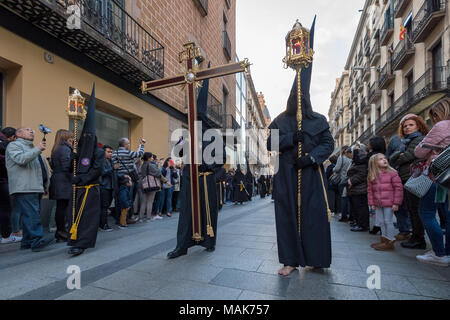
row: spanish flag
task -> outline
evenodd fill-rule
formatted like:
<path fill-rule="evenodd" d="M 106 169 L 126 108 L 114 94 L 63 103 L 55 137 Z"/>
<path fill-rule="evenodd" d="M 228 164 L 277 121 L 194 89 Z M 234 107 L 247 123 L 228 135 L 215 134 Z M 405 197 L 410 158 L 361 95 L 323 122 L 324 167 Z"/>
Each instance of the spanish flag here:
<path fill-rule="evenodd" d="M 402 25 L 400 27 L 400 40 L 406 39 L 405 38 L 407 32 L 406 28 Z"/>

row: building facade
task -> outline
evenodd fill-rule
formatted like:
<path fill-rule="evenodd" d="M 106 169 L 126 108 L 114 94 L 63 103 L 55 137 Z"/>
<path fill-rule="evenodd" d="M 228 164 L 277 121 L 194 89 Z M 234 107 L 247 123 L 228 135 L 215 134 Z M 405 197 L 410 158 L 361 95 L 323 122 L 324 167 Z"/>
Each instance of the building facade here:
<path fill-rule="evenodd" d="M 344 124 L 346 132 L 336 135 L 337 144 L 345 143 L 345 135 L 349 134 L 351 143 L 358 141 L 365 143 L 374 135 L 383 136 L 388 140 L 396 133 L 400 119 L 406 114 L 413 113 L 420 115 L 429 122 L 428 111 L 433 104 L 446 95 L 450 95 L 450 31 L 449 27 L 450 11 L 448 0 L 366 0 L 362 14 L 352 45 L 345 68 L 349 75 L 350 94 L 348 101 L 350 116 Z M 334 108 L 332 103 L 330 110 Z"/>
<path fill-rule="evenodd" d="M 140 137 L 144 137 L 148 142 L 146 149 L 162 157 L 168 157 L 172 148 L 171 137 L 174 130 L 183 127 L 187 128 L 187 102 L 184 90 L 175 87 L 152 92 L 143 96 L 140 82 L 168 77 L 184 73 L 183 67 L 177 60 L 185 42 L 192 41 L 202 48 L 202 57 L 195 62 L 200 69 L 205 69 L 210 61 L 212 67 L 234 62 L 236 58 L 235 49 L 236 3 L 232 0 L 188 0 L 182 1 L 168 0 L 35 0 L 23 2 L 6 0 L 0 2 L 0 104 L 1 126 L 27 126 L 36 129 L 39 123 L 43 123 L 54 130 L 71 128 L 66 113 L 67 99 L 76 87 L 88 100 L 92 84 L 96 83 L 97 125 L 99 141 L 116 147 L 119 137 L 130 136 L 132 148 L 136 148 Z M 237 129 L 236 114 L 236 77 L 233 75 L 210 80 L 209 117 L 222 129 Z"/>

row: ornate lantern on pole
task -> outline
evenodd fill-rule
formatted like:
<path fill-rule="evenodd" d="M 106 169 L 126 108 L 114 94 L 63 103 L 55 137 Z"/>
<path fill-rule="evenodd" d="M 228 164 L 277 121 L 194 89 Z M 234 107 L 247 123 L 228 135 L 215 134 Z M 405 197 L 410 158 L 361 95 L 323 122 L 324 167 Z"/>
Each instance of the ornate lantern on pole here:
<path fill-rule="evenodd" d="M 73 150 L 75 154 L 77 153 L 78 139 L 78 121 L 82 121 L 85 120 L 87 112 L 85 106 L 85 98 L 80 94 L 79 90 L 75 89 L 73 94 L 69 95 L 68 102 L 67 112 L 69 120 L 73 120 L 74 128 L 73 137 Z M 76 188 L 73 184 L 73 200 L 72 217 L 75 217 L 76 195 Z M 76 176 L 77 164 L 76 158 L 73 161 L 73 176 Z"/>
<path fill-rule="evenodd" d="M 301 23 L 297 20 L 292 29 L 286 36 L 286 55 L 283 60 L 284 66 L 286 69 L 289 67 L 297 71 L 297 76 L 297 119 L 298 131 L 302 130 L 302 121 L 301 72 L 303 68 L 308 68 L 312 62 L 314 52 L 310 45 L 310 30 L 303 27 Z M 301 184 L 302 172 L 300 168 L 298 171 L 298 232 L 300 235 L 301 207 Z M 298 158 L 302 157 L 302 143 L 298 142 Z"/>

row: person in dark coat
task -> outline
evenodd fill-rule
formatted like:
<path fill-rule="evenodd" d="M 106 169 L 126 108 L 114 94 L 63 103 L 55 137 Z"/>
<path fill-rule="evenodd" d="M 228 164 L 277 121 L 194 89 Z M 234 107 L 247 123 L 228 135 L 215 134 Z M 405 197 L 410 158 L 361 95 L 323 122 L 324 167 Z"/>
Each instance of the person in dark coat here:
<path fill-rule="evenodd" d="M 239 203 L 242 205 L 244 201 L 245 202 L 246 202 L 248 198 L 247 193 L 245 188 L 244 179 L 245 177 L 241 170 L 240 165 L 238 165 L 234 176 L 232 181 L 233 187 L 233 191 L 234 195 L 233 200 L 235 204 Z"/>
<path fill-rule="evenodd" d="M 54 144 L 51 155 L 50 166 L 52 170 L 52 175 L 50 181 L 49 195 L 51 200 L 56 200 L 56 207 L 55 218 L 57 230 L 55 236 L 57 242 L 62 241 L 67 241 L 68 237 L 66 226 L 66 221 L 70 214 L 70 201 L 73 196 L 72 188 L 73 166 L 73 151 L 72 147 L 73 143 L 73 133 L 67 130 L 62 129 L 57 131 Z"/>
<path fill-rule="evenodd" d="M 302 130 L 298 131 L 297 116 L 297 76 L 294 82 L 288 101 L 286 111 L 279 115 L 269 126 L 270 134 L 267 143 L 268 151 L 279 151 L 279 168 L 274 178 L 274 185 L 275 215 L 279 261 L 284 267 L 279 270 L 278 274 L 286 276 L 293 272 L 298 266 L 304 267 L 309 266 L 317 268 L 328 268 L 331 263 L 330 213 L 326 203 L 326 188 L 325 171 L 322 164 L 330 156 L 334 149 L 334 141 L 329 129 L 328 122 L 323 115 L 313 112 L 309 94 L 312 65 L 301 71 Z M 275 133 L 274 130 L 278 130 L 279 138 L 278 144 L 279 149 L 272 145 L 272 137 Z M 301 193 L 301 212 L 300 221 L 298 221 L 298 191 Z M 313 48 L 315 19 L 310 34 L 310 44 Z M 300 168 L 302 173 L 301 190 L 298 190 L 298 172 Z M 302 156 L 298 157 L 298 142 L 302 143 Z"/>
<path fill-rule="evenodd" d="M 253 191 L 253 185 L 254 177 L 252 173 L 247 159 L 247 171 L 244 178 L 245 187 L 248 193 L 248 201 L 252 201 Z"/>
<path fill-rule="evenodd" d="M 218 170 L 217 170 L 215 174 L 217 199 L 218 204 L 219 208 L 219 212 L 222 208 L 225 200 L 224 196 L 224 193 L 226 177 L 226 169 L 222 167 Z"/>
<path fill-rule="evenodd" d="M 112 202 L 114 194 L 114 190 L 118 187 L 114 188 L 117 177 L 116 169 L 117 171 L 120 164 L 116 163 L 113 167 L 112 160 L 113 150 L 111 146 L 106 145 L 102 148 L 105 152 L 105 158 L 100 187 L 101 203 L 101 216 L 100 220 L 99 225 L 100 230 L 107 232 L 114 230 L 108 225 L 108 210 Z"/>
<path fill-rule="evenodd" d="M 233 187 L 232 181 L 234 176 L 234 170 L 232 169 L 230 169 L 227 174 L 226 179 L 226 194 L 227 192 L 226 201 L 229 202 L 234 202 L 233 199 L 234 196 Z"/>
<path fill-rule="evenodd" d="M 267 188 L 267 184 L 266 177 L 263 175 L 261 175 L 258 180 L 259 188 L 259 192 L 261 199 L 264 199 L 266 195 L 268 190 Z"/>
<path fill-rule="evenodd" d="M 104 150 L 98 147 L 95 126 L 95 85 L 94 85 L 90 99 L 87 115 L 81 135 L 76 156 L 77 161 L 76 174 L 72 179 L 72 183 L 76 186 L 76 192 L 75 211 L 71 218 L 70 231 L 71 236 L 68 241 L 68 246 L 72 247 L 68 251 L 69 255 L 76 256 L 82 254 L 86 248 L 95 248 L 101 212 L 100 184 L 104 166 L 105 156 Z"/>
<path fill-rule="evenodd" d="M 203 240 L 196 242 L 193 238 L 192 209 L 191 196 L 191 185 L 190 164 L 185 165 L 182 176 L 182 182 L 180 191 L 181 203 L 177 234 L 177 244 L 175 249 L 167 254 L 167 258 L 172 259 L 187 254 L 189 248 L 196 245 L 206 248 L 206 251 L 211 252 L 215 250 L 217 231 L 218 207 L 216 190 L 216 180 L 215 176 L 222 167 L 226 161 L 225 144 L 223 144 L 221 163 L 206 164 L 205 160 L 202 158 L 202 164 L 198 166 L 199 174 L 199 184 L 201 219 L 202 224 L 201 231 Z M 209 79 L 203 81 L 202 87 L 198 96 L 197 111 L 197 119 L 202 122 L 202 128 L 205 131 L 211 128 L 207 118 L 207 105 L 209 85 Z M 202 146 L 202 154 L 209 144 L 214 143 L 214 140 L 210 142 L 203 141 Z M 209 209 L 210 225 L 207 226 Z M 212 230 L 212 234 L 207 232 L 209 226 Z M 208 208 L 206 205 L 206 195 L 208 198 Z"/>

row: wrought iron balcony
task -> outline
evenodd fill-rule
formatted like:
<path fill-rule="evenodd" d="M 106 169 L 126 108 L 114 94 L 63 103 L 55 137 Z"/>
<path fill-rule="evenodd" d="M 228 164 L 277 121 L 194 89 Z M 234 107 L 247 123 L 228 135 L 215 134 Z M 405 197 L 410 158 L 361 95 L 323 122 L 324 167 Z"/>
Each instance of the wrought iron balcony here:
<path fill-rule="evenodd" d="M 395 0 L 394 5 L 394 17 L 396 18 L 400 18 L 403 14 L 408 6 L 411 2 L 411 0 Z"/>
<path fill-rule="evenodd" d="M 359 82 L 357 82 L 357 92 L 362 92 L 364 87 L 364 83 L 363 79 L 359 79 Z"/>
<path fill-rule="evenodd" d="M 207 118 L 210 122 L 209 125 L 213 128 L 222 128 L 223 123 L 222 110 L 222 103 L 217 99 L 210 93 L 208 93 L 207 110 Z"/>
<path fill-rule="evenodd" d="M 395 77 L 391 70 L 391 63 L 389 62 L 387 62 L 382 69 L 380 73 L 378 84 L 380 89 L 386 89 L 389 85 L 395 78 Z"/>
<path fill-rule="evenodd" d="M 365 109 L 366 109 L 368 105 L 365 97 L 364 99 L 362 99 L 360 107 L 361 112 L 361 116 L 365 111 Z"/>
<path fill-rule="evenodd" d="M 381 91 L 378 86 L 378 82 L 377 84 L 376 82 L 372 84 L 369 90 L 368 101 L 370 103 L 372 103 L 376 99 L 381 97 Z"/>
<path fill-rule="evenodd" d="M 360 112 L 358 108 L 356 108 L 355 113 L 355 122 L 358 122 L 359 116 L 360 116 Z"/>
<path fill-rule="evenodd" d="M 418 114 L 439 99 L 449 93 L 448 82 L 446 78 L 446 71 L 447 67 L 440 67 L 433 69 L 429 69 L 403 93 L 401 97 L 395 101 L 391 107 L 387 109 L 385 113 L 376 121 L 376 126 L 377 134 L 387 129 L 392 129 L 399 124 L 398 123 L 397 119 L 407 113 L 413 113 Z"/>
<path fill-rule="evenodd" d="M 236 130 L 240 129 L 240 125 L 236 120 L 234 116 L 230 114 L 227 114 L 223 115 L 223 124 L 222 128 L 225 129 L 231 129 Z"/>
<path fill-rule="evenodd" d="M 370 70 L 370 66 L 366 63 L 364 67 L 363 74 L 362 73 L 362 78 L 365 82 L 366 81 L 370 80 L 371 71 Z"/>
<path fill-rule="evenodd" d="M 383 26 L 381 30 L 380 39 L 381 46 L 383 46 L 387 45 L 392 35 L 394 30 L 393 17 L 388 15 L 389 16 L 386 16 Z"/>
<path fill-rule="evenodd" d="M 399 70 L 403 68 L 405 64 L 409 61 L 410 58 L 414 56 L 415 52 L 415 46 L 407 37 L 399 42 L 394 50 L 392 57 L 392 65 L 393 71 Z"/>
<path fill-rule="evenodd" d="M 447 0 L 425 0 L 425 1 L 421 8 L 416 15 L 413 20 L 413 36 L 412 36 L 414 43 L 424 42 L 427 37 L 433 29 L 441 20 L 445 18 L 447 2 Z"/>
<path fill-rule="evenodd" d="M 228 60 L 231 60 L 232 57 L 231 42 L 228 35 L 227 31 L 223 31 L 223 48 Z"/>
<path fill-rule="evenodd" d="M 381 56 L 380 47 L 380 42 L 377 40 L 371 50 L 370 55 L 370 62 L 371 66 L 375 66 L 376 64 L 379 60 Z"/>
<path fill-rule="evenodd" d="M 365 56 L 369 56 L 370 52 L 370 38 L 369 33 L 366 33 L 364 40 L 364 54 Z"/>
<path fill-rule="evenodd" d="M 204 18 L 208 13 L 208 0 L 194 0 L 194 2 L 196 6 Z"/>
<path fill-rule="evenodd" d="M 164 47 L 127 13 L 122 7 L 112 0 L 107 1 L 83 0 L 32 0 L 24 1 L 0 0 L 0 5 L 8 9 L 59 40 L 67 44 L 134 84 L 138 85 L 143 81 L 155 79 L 164 77 Z M 75 7 L 79 10 L 81 17 L 79 28 L 70 29 L 66 26 L 69 16 L 74 14 Z"/>

